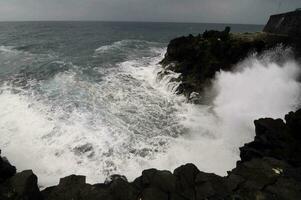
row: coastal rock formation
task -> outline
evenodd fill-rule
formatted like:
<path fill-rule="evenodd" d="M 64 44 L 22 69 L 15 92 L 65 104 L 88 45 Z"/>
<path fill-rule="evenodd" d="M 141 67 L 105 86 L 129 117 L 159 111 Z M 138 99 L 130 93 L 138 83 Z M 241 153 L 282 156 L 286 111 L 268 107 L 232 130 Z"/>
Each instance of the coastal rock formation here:
<path fill-rule="evenodd" d="M 117 175 L 113 175 L 104 183 L 91 185 L 87 184 L 84 176 L 72 175 L 61 179 L 57 186 L 49 187 L 40 192 L 37 185 L 37 177 L 29 170 L 14 174 L 14 167 L 7 162 L 1 164 L 0 170 L 3 180 L 0 184 L 0 199 L 3 200 L 38 200 L 42 199 L 47 200 L 64 200 L 68 199 L 79 200 L 94 200 L 98 199 L 115 200 L 216 200 L 224 199 L 251 200 L 257 199 L 266 200 L 274 199 L 278 200 L 288 200 L 301 199 L 301 138 L 300 134 L 301 130 L 301 109 L 295 112 L 291 112 L 285 116 L 285 122 L 280 119 L 272 119 L 268 118 L 256 120 L 255 124 L 256 136 L 254 141 L 245 145 L 241 149 L 241 160 L 237 162 L 237 166 L 225 177 L 221 177 L 214 174 L 201 172 L 194 164 L 187 164 L 175 169 L 173 173 L 169 171 L 162 171 L 155 169 L 144 170 L 141 176 L 137 178 L 132 182 L 128 182 L 125 176 Z M 1 157 L 1 161 L 5 160 Z"/>
<path fill-rule="evenodd" d="M 301 38 L 295 38 L 284 35 L 280 35 L 261 32 L 255 33 L 239 33 L 231 34 L 229 26 L 223 31 L 205 31 L 203 35 L 182 37 L 174 39 L 169 43 L 165 57 L 161 62 L 163 68 L 158 77 L 162 77 L 171 73 L 177 73 L 181 74 L 180 77 L 173 81 L 181 82 L 177 90 L 177 94 L 184 94 L 189 99 L 193 98 L 190 94 L 201 93 L 209 85 L 212 79 L 218 71 L 222 70 L 227 71 L 231 70 L 236 64 L 246 58 L 249 54 L 256 53 L 260 54 L 266 50 L 274 48 L 281 44 L 285 47 L 292 47 L 296 56 L 300 57 L 301 53 Z"/>
<path fill-rule="evenodd" d="M 270 18 L 268 22 L 263 31 L 266 32 L 270 33 L 288 35 L 292 37 L 300 37 L 301 33 L 301 10 L 298 9 L 298 10 L 291 12 L 274 15 L 270 16 Z"/>

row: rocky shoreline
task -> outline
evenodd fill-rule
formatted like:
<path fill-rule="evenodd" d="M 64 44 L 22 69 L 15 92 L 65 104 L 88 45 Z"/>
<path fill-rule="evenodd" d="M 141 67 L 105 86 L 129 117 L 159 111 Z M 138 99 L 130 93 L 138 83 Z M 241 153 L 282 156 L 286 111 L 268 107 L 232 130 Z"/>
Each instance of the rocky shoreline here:
<path fill-rule="evenodd" d="M 285 199 L 290 200 L 301 199 L 301 109 L 295 112 L 291 112 L 285 116 L 285 120 L 267 118 L 254 121 L 256 135 L 254 141 L 240 148 L 240 155 L 241 159 L 233 170 L 229 171 L 227 176 L 223 177 L 210 173 L 200 172 L 196 166 L 190 163 L 179 167 L 172 172 L 163 170 L 151 169 L 144 170 L 141 176 L 130 182 L 123 175 L 112 175 L 103 183 L 93 185 L 86 183 L 86 176 L 73 175 L 60 179 L 59 185 L 46 188 L 41 191 L 38 186 L 38 177 L 30 170 L 16 173 L 16 168 L 10 164 L 6 158 L 0 156 L 0 200 L 92 200 L 96 199 L 115 200 L 213 200 L 221 199 L 238 200 L 268 200 L 272 199 L 279 200 Z M 261 53 L 280 44 L 292 47 L 297 58 L 301 57 L 301 38 L 289 35 L 281 35 L 273 33 L 231 34 L 229 27 L 222 31 L 206 31 L 203 35 L 183 37 L 172 40 L 168 46 L 167 53 L 161 63 L 164 69 L 160 75 L 164 76 L 171 72 L 181 73 L 180 77 L 173 81 L 182 82 L 177 90 L 179 94 L 184 94 L 190 100 L 192 92 L 200 95 L 218 70 L 231 70 L 234 65 L 253 52 Z M 275 23 L 274 17 L 271 23 Z"/>
<path fill-rule="evenodd" d="M 291 112 L 285 116 L 285 120 L 268 118 L 256 120 L 255 125 L 256 136 L 253 142 L 247 144 L 240 148 L 241 156 L 241 160 L 237 162 L 237 166 L 225 177 L 221 177 L 214 174 L 199 171 L 197 167 L 192 164 L 187 164 L 175 169 L 173 173 L 169 171 L 162 171 L 155 169 L 144 170 L 141 176 L 137 178 L 132 182 L 128 182 L 125 176 L 118 175 L 114 175 L 108 178 L 105 183 L 91 185 L 86 183 L 84 176 L 72 175 L 61 179 L 57 186 L 49 187 L 40 191 L 37 184 L 37 177 L 30 169 L 16 174 L 16 168 L 10 164 L 6 158 L 0 157 L 0 200 L 15 200 L 19 199 L 34 200 L 65 200 L 69 199 L 78 200 L 92 200 L 96 199 L 117 200 L 168 200 L 177 200 L 234 199 L 243 199 L 247 200 L 262 199 L 289 199 L 287 200 L 301 199 L 301 138 L 300 134 L 301 130 L 301 109 L 295 112 Z"/>
<path fill-rule="evenodd" d="M 161 62 L 164 70 L 158 75 L 162 77 L 172 72 L 181 74 L 177 79 L 171 80 L 181 83 L 177 89 L 177 94 L 184 94 L 189 99 L 193 98 L 193 94 L 199 94 L 203 93 L 205 88 L 209 86 L 217 71 L 223 70 L 228 71 L 232 70 L 235 65 L 243 60 L 250 55 L 255 53 L 260 55 L 268 50 L 270 50 L 279 46 L 284 49 L 287 47 L 292 48 L 293 57 L 297 58 L 301 58 L 301 38 L 287 35 L 282 35 L 271 33 L 262 32 L 252 33 L 230 33 L 230 28 L 226 27 L 225 31 L 205 31 L 202 35 L 182 37 L 174 39 L 169 43 L 165 57 Z M 280 54 L 278 59 L 282 59 Z"/>

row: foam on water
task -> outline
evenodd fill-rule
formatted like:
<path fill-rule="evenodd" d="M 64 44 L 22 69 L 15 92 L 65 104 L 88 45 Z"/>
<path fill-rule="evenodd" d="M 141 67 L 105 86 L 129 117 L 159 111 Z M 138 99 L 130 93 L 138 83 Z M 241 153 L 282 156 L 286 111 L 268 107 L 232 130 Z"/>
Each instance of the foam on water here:
<path fill-rule="evenodd" d="M 240 64 L 243 68 L 234 72 L 222 72 L 218 73 L 209 92 L 216 94 L 210 105 L 195 105 L 187 103 L 184 98 L 173 93 L 178 83 L 174 81 L 180 75 L 169 72 L 164 72 L 168 76 L 159 78 L 156 74 L 162 70 L 158 63 L 163 57 L 165 50 L 157 47 L 147 50 L 152 52 L 150 56 L 142 56 L 119 63 L 118 67 L 106 69 L 102 68 L 97 68 L 102 75 L 105 70 L 105 77 L 98 82 L 83 78 L 83 72 L 80 67 L 74 66 L 63 71 L 59 71 L 51 77 L 31 83 L 29 88 L 24 89 L 9 82 L 5 82 L 1 88 L 0 101 L 0 118 L 1 136 L 0 145 L 4 155 L 20 170 L 31 168 L 38 175 L 40 184 L 44 186 L 56 184 L 61 177 L 74 173 L 86 175 L 89 182 L 103 182 L 109 174 L 118 173 L 126 175 L 130 180 L 140 175 L 143 169 L 153 167 L 172 170 L 182 164 L 189 162 L 193 162 L 202 170 L 223 175 L 234 166 L 239 157 L 238 147 L 251 140 L 254 136 L 253 120 L 260 117 L 281 117 L 290 110 L 296 109 L 300 99 L 300 84 L 297 80 L 300 73 L 298 64 L 293 61 L 288 61 L 281 65 L 253 57 Z M 67 65 L 61 61 L 56 61 L 56 65 Z"/>

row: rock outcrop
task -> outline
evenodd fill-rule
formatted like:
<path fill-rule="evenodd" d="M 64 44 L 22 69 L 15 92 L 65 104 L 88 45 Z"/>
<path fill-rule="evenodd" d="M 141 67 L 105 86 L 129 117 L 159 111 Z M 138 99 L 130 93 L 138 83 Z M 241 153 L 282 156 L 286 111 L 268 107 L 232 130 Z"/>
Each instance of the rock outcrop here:
<path fill-rule="evenodd" d="M 0 156 L 0 183 L 2 183 L 8 179 L 9 178 L 13 176 L 16 172 L 16 168 L 10 164 L 8 160 L 4 157 L 2 157 Z M 1 155 L 1 149 L 0 151 L 0 155 Z"/>
<path fill-rule="evenodd" d="M 173 173 L 169 171 L 162 171 L 155 169 L 144 170 L 141 176 L 129 183 L 125 176 L 117 175 L 113 175 L 104 183 L 91 185 L 87 184 L 84 176 L 72 175 L 61 179 L 57 186 L 49 187 L 40 192 L 37 185 L 37 177 L 29 170 L 14 174 L 16 169 L 5 160 L 4 168 L 0 167 L 1 176 L 5 177 L 0 184 L 0 200 L 65 200 L 69 199 L 78 200 L 94 200 L 98 199 L 115 200 L 218 200 L 222 199 L 251 200 L 257 199 L 264 200 L 293 200 L 301 199 L 301 109 L 285 116 L 285 122 L 280 119 L 272 119 L 268 118 L 256 120 L 255 125 L 256 136 L 254 141 L 245 145 L 241 149 L 241 160 L 237 162 L 237 166 L 225 177 L 221 177 L 214 174 L 201 172 L 194 164 L 187 164 L 175 169 Z"/>
<path fill-rule="evenodd" d="M 263 31 L 269 33 L 279 34 L 288 35 L 292 37 L 300 37 L 301 35 L 301 10 L 296 10 L 296 11 L 285 13 L 270 16 L 270 18 L 268 22 Z"/>
<path fill-rule="evenodd" d="M 171 73 L 177 73 L 181 74 L 179 78 L 172 80 L 181 83 L 177 90 L 177 94 L 184 94 L 188 99 L 192 99 L 191 94 L 199 93 L 203 93 L 205 87 L 210 85 L 212 79 L 218 71 L 222 70 L 227 71 L 232 70 L 235 65 L 244 59 L 250 54 L 255 53 L 260 54 L 267 50 L 274 48 L 282 44 L 283 47 L 291 47 L 296 57 L 301 57 L 301 37 L 292 37 L 285 35 L 281 35 L 261 32 L 255 33 L 239 33 L 231 34 L 229 26 L 223 31 L 205 31 L 203 35 L 182 37 L 174 39 L 169 43 L 165 57 L 161 62 L 163 68 L 158 77 L 163 77 Z"/>

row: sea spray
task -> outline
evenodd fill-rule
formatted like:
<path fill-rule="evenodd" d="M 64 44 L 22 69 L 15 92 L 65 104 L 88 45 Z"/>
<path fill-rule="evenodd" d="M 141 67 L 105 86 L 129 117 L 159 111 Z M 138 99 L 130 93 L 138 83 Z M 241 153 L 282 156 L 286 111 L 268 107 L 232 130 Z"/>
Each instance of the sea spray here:
<path fill-rule="evenodd" d="M 4 154 L 21 170 L 31 168 L 38 175 L 40 184 L 44 186 L 56 184 L 61 177 L 74 173 L 86 175 L 89 183 L 102 182 L 110 174 L 118 173 L 126 175 L 130 180 L 140 175 L 142 169 L 154 167 L 171 170 L 186 162 L 193 162 L 202 170 L 223 175 L 234 166 L 239 157 L 238 148 L 244 143 L 252 140 L 254 133 L 252 121 L 260 116 L 283 117 L 284 113 L 295 109 L 298 104 L 300 86 L 297 79 L 299 65 L 293 61 L 287 61 L 280 65 L 272 62 L 264 62 L 259 58 L 253 57 L 240 64 L 240 70 L 233 72 L 221 72 L 217 74 L 210 91 L 214 91 L 216 95 L 209 105 L 196 105 L 187 103 L 183 97 L 174 94 L 176 83 L 166 87 L 166 81 L 172 81 L 180 75 L 174 74 L 166 79 L 158 80 L 157 75 L 161 68 L 158 64 L 166 49 L 149 47 L 141 56 L 129 55 L 125 61 L 120 62 L 113 68 L 93 68 L 93 75 L 101 76 L 101 82 L 86 76 L 86 69 L 75 66 L 70 66 L 64 70 L 59 70 L 66 64 L 62 61 L 53 62 L 55 72 L 51 72 L 51 76 L 41 79 L 39 73 L 31 73 L 28 87 L 21 88 L 12 81 L 5 82 L 1 88 L 0 107 L 3 112 L 0 117 L 0 124 L 2 135 L 0 143 Z M 124 53 L 132 43 L 128 42 L 118 48 Z M 100 51 L 93 56 L 97 58 L 104 56 Z M 116 50 L 108 48 L 106 54 Z M 30 57 L 39 57 L 35 54 Z"/>
<path fill-rule="evenodd" d="M 280 47 L 260 55 L 252 55 L 234 67 L 233 72 L 218 72 L 210 88 L 206 91 L 211 94 L 206 96 L 214 97 L 208 105 L 196 105 L 188 103 L 179 97 L 173 94 L 174 88 L 170 89 L 170 96 L 173 100 L 179 122 L 185 129 L 185 134 L 178 137 L 173 140 L 167 152 L 163 154 L 158 154 L 156 158 L 150 161 L 151 165 L 160 169 L 173 169 L 184 163 L 190 162 L 195 163 L 202 171 L 212 172 L 225 176 L 227 171 L 235 167 L 236 161 L 239 160 L 239 148 L 245 143 L 252 141 L 255 135 L 253 121 L 256 119 L 268 116 L 276 118 L 282 118 L 285 114 L 291 110 L 296 110 L 300 105 L 301 86 L 298 80 L 300 73 L 300 65 L 290 57 L 290 49 L 283 49 Z M 173 85 L 173 74 L 166 73 L 157 67 L 153 70 L 160 75 L 159 79 L 152 83 L 155 88 L 161 91 L 169 88 L 160 84 L 167 84 L 165 80 L 171 80 Z M 144 80 L 155 81 L 147 77 L 149 73 L 145 73 Z M 167 74 L 167 78 L 162 78 L 162 74 Z"/>

